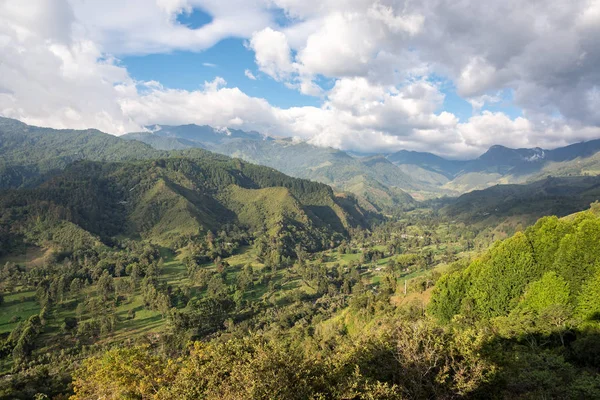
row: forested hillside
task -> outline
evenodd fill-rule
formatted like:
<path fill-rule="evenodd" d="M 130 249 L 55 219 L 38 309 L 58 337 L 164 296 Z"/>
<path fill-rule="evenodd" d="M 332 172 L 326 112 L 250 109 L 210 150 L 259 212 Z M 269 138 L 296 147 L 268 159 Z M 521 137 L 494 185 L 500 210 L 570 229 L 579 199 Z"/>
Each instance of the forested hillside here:
<path fill-rule="evenodd" d="M 190 344 L 183 356 L 176 359 L 145 346 L 112 350 L 86 361 L 74 376 L 75 399 L 129 396 L 144 398 L 283 398 L 290 399 L 323 398 L 399 399 L 408 398 L 517 398 L 599 398 L 600 380 L 598 359 L 600 340 L 600 263 L 600 228 L 599 207 L 596 203 L 591 210 L 562 219 L 546 217 L 527 230 L 497 244 L 472 260 L 465 259 L 454 264 L 436 283 L 425 315 L 412 302 L 390 307 L 389 300 L 381 293 L 365 304 L 351 298 L 348 315 L 321 322 L 314 319 L 308 327 L 300 320 L 293 325 L 266 328 L 261 333 L 240 334 L 234 330 L 208 342 Z M 356 328 L 356 317 L 349 318 L 349 314 L 362 315 L 362 327 Z"/>
<path fill-rule="evenodd" d="M 600 198 L 600 177 L 578 177 L 546 178 L 542 180 L 527 184 L 498 185 L 482 190 L 470 192 L 457 198 L 448 205 L 441 209 L 441 213 L 449 218 L 460 220 L 475 226 L 480 225 L 491 225 L 498 224 L 510 219 L 519 220 L 523 227 L 532 224 L 539 218 L 545 215 L 555 215 L 564 216 L 585 209 L 591 203 Z"/>
<path fill-rule="evenodd" d="M 313 180 L 334 186 L 339 190 L 351 192 L 357 196 L 362 205 L 375 211 L 388 211 L 399 208 L 405 209 L 414 207 L 415 202 L 407 192 L 426 192 L 430 186 L 413 181 L 412 177 L 406 174 L 379 156 L 380 163 L 353 157 L 342 151 L 314 146 L 307 143 L 296 143 L 289 139 L 270 139 L 231 129 L 231 135 L 216 132 L 207 136 L 206 127 L 187 126 L 184 133 L 171 127 L 162 129 L 152 133 L 134 133 L 125 135 L 124 139 L 133 139 L 141 141 L 161 150 L 201 147 L 223 154 L 274 168 L 292 176 Z"/>
<path fill-rule="evenodd" d="M 591 210 L 560 219 L 555 216 L 542 218 L 535 225 L 507 240 L 497 243 L 487 252 L 467 266 L 445 276 L 437 283 L 430 307 L 432 315 L 447 322 L 457 318 L 493 321 L 508 334 L 515 333 L 525 335 L 533 332 L 538 334 L 558 332 L 567 333 L 572 328 L 595 322 L 600 314 L 600 262 L 600 204 L 595 203 Z"/>
<path fill-rule="evenodd" d="M 106 134 L 96 130 L 57 130 L 30 126 L 16 120 L 0 117 L 0 188 L 19 187 L 39 183 L 41 175 L 49 172 L 61 170 L 74 161 L 84 159 L 98 161 L 120 161 L 158 157 L 160 153 L 147 145 L 140 142 L 127 142 L 112 135 Z"/>
<path fill-rule="evenodd" d="M 352 155 L 348 152 L 315 146 L 305 142 L 297 142 L 290 139 L 273 139 L 254 132 L 249 133 L 238 130 L 219 131 L 206 126 L 185 125 L 177 127 L 159 127 L 151 133 L 133 133 L 125 135 L 125 139 L 142 141 L 160 150 L 168 150 L 199 147 L 275 168 L 292 176 L 316 180 L 357 195 L 363 206 L 390 213 L 399 206 L 404 209 L 413 208 L 415 203 L 407 194 L 419 200 L 447 196 L 455 196 L 475 190 L 480 190 L 499 184 L 522 184 L 544 179 L 550 176 L 564 177 L 571 176 L 597 175 L 600 170 L 598 159 L 600 141 L 583 142 L 551 150 L 536 148 L 513 149 L 497 145 L 493 146 L 478 158 L 470 160 L 449 160 L 430 153 L 403 150 L 395 153 L 379 155 Z"/>
<path fill-rule="evenodd" d="M 177 157 L 134 163 L 98 163 L 82 161 L 71 165 L 63 172 L 52 177 L 37 188 L 5 191 L 0 197 L 0 206 L 5 219 L 4 229 L 13 232 L 28 232 L 31 224 L 43 220 L 50 224 L 67 221 L 102 239 L 118 236 L 143 239 L 168 246 L 182 246 L 185 241 L 209 231 L 221 230 L 225 226 L 234 226 L 254 236 L 266 232 L 281 247 L 284 241 L 287 254 L 298 244 L 314 251 L 340 242 L 350 227 L 365 226 L 367 215 L 355 204 L 338 201 L 330 188 L 322 184 L 291 178 L 272 170 L 206 153 L 185 158 Z M 250 211 L 239 207 L 250 207 L 248 203 L 255 194 L 259 197 L 252 202 L 254 208 Z M 280 193 L 276 196 L 265 195 L 268 188 Z M 270 218 L 265 219 L 260 210 L 268 211 Z"/>

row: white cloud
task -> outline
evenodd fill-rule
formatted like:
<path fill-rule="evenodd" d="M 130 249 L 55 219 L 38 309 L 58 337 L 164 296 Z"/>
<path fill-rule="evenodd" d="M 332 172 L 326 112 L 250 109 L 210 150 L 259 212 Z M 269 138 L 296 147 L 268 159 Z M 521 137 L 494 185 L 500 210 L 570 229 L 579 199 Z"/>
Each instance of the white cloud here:
<path fill-rule="evenodd" d="M 206 67 L 212 68 L 216 68 L 217 66 L 216 64 L 207 62 L 204 62 L 202 65 Z"/>
<path fill-rule="evenodd" d="M 567 144 L 569 138 L 588 139 L 600 136 L 600 128 L 571 127 L 558 120 L 538 123 L 522 117 L 512 120 L 504 113 L 484 111 L 464 122 L 459 122 L 455 116 L 447 112 L 436 112 L 444 98 L 435 85 L 425 81 L 417 81 L 405 87 L 397 88 L 368 85 L 363 78 L 339 81 L 322 107 L 295 107 L 283 109 L 272 106 L 266 100 L 248 96 L 238 89 L 220 86 L 224 83 L 217 78 L 219 85 L 207 84 L 203 91 L 189 91 L 155 88 L 145 93 L 136 93 L 120 101 L 125 114 L 144 126 L 159 121 L 164 124 L 198 123 L 220 127 L 231 126 L 248 130 L 255 130 L 276 136 L 289 136 L 322 146 L 369 151 L 393 151 L 401 149 L 428 151 L 451 157 L 476 157 L 494 144 L 521 147 L 554 147 Z"/>
<path fill-rule="evenodd" d="M 257 80 L 256 76 L 248 69 L 247 68 L 244 72 L 244 74 L 248 79 L 253 80 Z"/>
<path fill-rule="evenodd" d="M 252 33 L 269 25 L 273 18 L 265 3 L 242 0 L 229 0 L 225 2 L 217 0 L 158 0 L 154 2 L 150 0 L 105 0 L 101 1 L 69 0 L 81 30 L 92 40 L 100 44 L 105 51 L 115 55 L 128 54 L 144 54 L 177 50 L 186 50 L 199 51 L 209 48 L 223 39 L 230 37 L 248 38 Z M 177 15 L 184 12 L 191 12 L 196 6 L 212 17 L 212 22 L 195 29 L 177 23 Z"/>
<path fill-rule="evenodd" d="M 218 76 L 213 79 L 215 80 L 209 82 L 207 81 L 204 82 L 204 88 L 206 92 L 214 92 L 218 91 L 221 87 L 227 86 L 227 82 L 221 77 Z"/>
<path fill-rule="evenodd" d="M 270 76 L 274 79 L 279 81 L 288 79 L 295 70 L 291 60 L 291 50 L 287 42 L 286 36 L 282 32 L 276 31 L 270 28 L 266 28 L 254 33 L 249 43 L 250 48 L 255 52 L 256 63 L 260 71 Z"/>
<path fill-rule="evenodd" d="M 95 127 L 112 133 L 122 133 L 153 124 L 199 123 L 225 128 L 229 126 L 304 139 L 316 144 L 348 149 L 380 151 L 406 148 L 459 157 L 476 156 L 495 143 L 516 147 L 554 147 L 578 141 L 600 137 L 600 6 L 599 0 L 532 2 L 425 0 L 421 2 L 382 0 L 267 0 L 263 1 L 171 0 L 107 0 L 100 3 L 86 0 L 5 0 L 0 3 L 0 114 L 40 125 L 79 128 Z M 154 81 L 136 82 L 112 55 L 205 50 L 228 36 L 247 39 L 259 71 L 293 89 L 323 99 L 320 107 L 277 108 L 261 98 L 251 97 L 217 77 L 196 91 L 174 90 Z M 440 76 L 448 79 L 474 108 L 473 117 L 461 121 L 444 107 L 446 98 L 436 82 Z M 522 117 L 512 119 L 500 112 L 481 111 L 485 104 L 498 102 L 505 90 L 513 92 L 513 103 L 523 109 Z M 178 14 L 191 12 L 197 6 L 212 16 L 212 22 L 195 30 L 177 23 Z M 292 18 L 286 26 L 278 26 L 271 11 L 276 5 Z M 326 80 L 334 83 L 332 89 L 324 89 L 317 83 Z M 257 79 L 251 70 L 245 70 L 245 77 Z"/>
<path fill-rule="evenodd" d="M 74 20 L 68 4 L 59 0 L 51 2 L 32 1 L 22 8 L 24 3 L 16 1 L 5 2 L 0 5 L 0 70 L 0 111 L 2 115 L 20 119 L 28 123 L 63 128 L 84 128 L 93 127 L 112 132 L 122 132 L 139 126 L 123 114 L 116 100 L 120 96 L 118 92 L 134 85 L 124 68 L 116 66 L 113 59 L 105 57 L 93 41 L 72 39 L 69 32 Z"/>
<path fill-rule="evenodd" d="M 364 14 L 347 12 L 343 13 L 339 12 L 326 17 L 321 27 L 307 38 L 305 46 L 299 50 L 298 61 L 306 71 L 312 74 L 320 74 L 338 77 L 359 75 L 363 76 L 367 74 L 370 62 L 376 55 L 380 48 L 378 44 L 384 34 L 379 28 L 378 24 L 370 24 L 368 18 Z"/>
<path fill-rule="evenodd" d="M 492 104 L 501 102 L 502 98 L 501 97 L 501 92 L 492 95 L 490 94 L 486 94 L 479 96 L 468 98 L 467 101 L 471 104 L 474 114 L 478 114 L 481 110 L 486 104 Z"/>

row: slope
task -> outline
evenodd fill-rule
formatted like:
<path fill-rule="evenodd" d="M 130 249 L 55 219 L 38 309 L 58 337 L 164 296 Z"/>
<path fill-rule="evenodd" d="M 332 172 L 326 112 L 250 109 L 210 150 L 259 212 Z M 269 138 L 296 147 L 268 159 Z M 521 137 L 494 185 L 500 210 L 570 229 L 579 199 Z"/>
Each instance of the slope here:
<path fill-rule="evenodd" d="M 366 225 L 368 216 L 356 203 L 339 201 L 328 186 L 321 184 L 288 177 L 272 169 L 253 165 L 204 152 L 193 151 L 185 157 L 173 157 L 148 161 L 117 163 L 76 162 L 35 189 L 10 190 L 0 195 L 0 202 L 3 219 L 15 228 L 20 225 L 22 232 L 27 230 L 31 221 L 41 218 L 58 223 L 68 221 L 105 240 L 116 235 L 142 239 L 172 247 L 186 238 L 200 235 L 208 231 L 217 231 L 228 225 L 244 228 L 259 228 L 253 221 L 262 221 L 263 227 L 269 227 L 275 221 L 283 220 L 294 226 L 294 240 L 312 250 L 319 249 L 335 237 L 346 237 L 348 228 Z M 269 210 L 269 217 L 259 213 L 258 209 Z"/>
<path fill-rule="evenodd" d="M 513 217 L 518 217 L 524 225 L 532 222 L 545 215 L 553 215 L 564 216 L 587 208 L 590 203 L 600 199 L 600 177 L 562 177 L 560 178 L 549 178 L 527 184 L 498 185 L 482 190 L 473 191 L 461 196 L 452 203 L 441 210 L 442 214 L 450 218 L 463 221 L 472 224 L 486 224 Z"/>
<path fill-rule="evenodd" d="M 311 145 L 305 142 L 296 142 L 290 139 L 278 139 L 266 138 L 254 133 L 231 130 L 229 136 L 208 127 L 186 126 L 180 130 L 170 126 L 167 132 L 162 132 L 164 128 L 150 134 L 127 134 L 123 138 L 140 140 L 158 149 L 165 150 L 184 147 L 203 147 L 221 154 L 243 159 L 250 162 L 268 166 L 295 177 L 313 180 L 331 185 L 340 190 L 350 192 L 361 197 L 364 191 L 354 191 L 355 181 L 360 180 L 367 186 L 366 191 L 371 193 L 369 202 L 375 209 L 390 211 L 389 204 L 401 204 L 405 207 L 410 207 L 415 204 L 403 190 L 407 190 L 418 195 L 423 194 L 429 196 L 428 190 L 436 189 L 423 183 L 415 184 L 410 176 L 386 161 L 383 157 L 378 157 L 379 162 L 352 157 L 343 151 Z M 382 185 L 386 186 L 384 198 L 377 197 Z M 394 190 L 390 190 L 393 185 Z M 371 182 L 374 186 L 370 187 Z"/>
<path fill-rule="evenodd" d="M 122 140 L 115 136 L 95 130 L 59 130 L 30 126 L 16 120 L 0 117 L 0 188 L 17 187 L 38 182 L 41 174 L 62 169 L 71 162 L 84 159 L 98 161 L 122 161 L 136 159 L 146 159 L 156 157 L 161 154 L 148 145 L 137 141 L 129 142 Z"/>

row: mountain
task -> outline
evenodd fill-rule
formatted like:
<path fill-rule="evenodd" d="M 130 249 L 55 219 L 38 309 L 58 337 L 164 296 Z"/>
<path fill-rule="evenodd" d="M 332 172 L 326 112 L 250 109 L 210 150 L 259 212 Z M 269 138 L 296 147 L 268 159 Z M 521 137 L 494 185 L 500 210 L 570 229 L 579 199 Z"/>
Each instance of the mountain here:
<path fill-rule="evenodd" d="M 173 138 L 184 139 L 192 142 L 201 143 L 209 143 L 213 144 L 225 142 L 229 140 L 238 139 L 263 140 L 273 140 L 270 138 L 262 135 L 256 132 L 247 132 L 235 129 L 217 129 L 206 125 L 202 126 L 191 124 L 186 125 L 175 126 L 165 125 L 159 125 L 151 127 L 151 131 L 157 136 L 167 138 Z"/>
<path fill-rule="evenodd" d="M 206 126 L 191 125 L 175 126 L 154 126 L 152 132 L 139 132 L 117 137 L 94 130 L 75 131 L 32 127 L 15 120 L 0 118 L 0 188 L 32 186 L 39 183 L 42 175 L 59 171 L 74 160 L 111 161 L 140 160 L 168 156 L 169 152 L 203 149 L 274 168 L 292 176 L 328 184 L 339 190 L 354 194 L 363 208 L 375 212 L 392 213 L 396 210 L 414 208 L 417 200 L 443 196 L 454 196 L 500 184 L 512 184 L 532 182 L 551 176 L 568 176 L 595 175 L 600 173 L 600 140 L 576 144 L 552 150 L 538 149 L 512 149 L 501 146 L 493 146 L 477 159 L 465 161 L 448 160 L 430 153 L 406 151 L 385 155 L 350 154 L 336 149 L 320 147 L 286 138 L 282 139 L 270 138 L 255 132 L 246 132 L 234 129 L 216 129 Z"/>
<path fill-rule="evenodd" d="M 476 190 L 461 196 L 441 210 L 441 214 L 453 220 L 458 220 L 471 225 L 497 225 L 501 222 L 508 219 L 515 219 L 525 226 L 546 215 L 552 215 L 563 216 L 586 209 L 592 203 L 600 198 L 600 176 L 577 177 L 548 178 L 526 184 L 496 185 L 483 190 Z"/>
<path fill-rule="evenodd" d="M 0 200 L 0 213 L 8 231 L 21 225 L 25 232 L 33 232 L 31 225 L 37 217 L 49 220 L 48 230 L 53 231 L 67 223 L 83 235 L 103 239 L 118 236 L 141 238 L 171 246 L 179 240 L 204 232 L 221 230 L 225 226 L 232 226 L 247 232 L 252 237 L 266 234 L 274 241 L 284 241 L 291 247 L 294 242 L 313 250 L 328 246 L 346 236 L 349 228 L 368 225 L 369 213 L 359 206 L 353 198 L 336 194 L 325 184 L 290 177 L 271 168 L 255 165 L 197 148 L 187 148 L 183 150 L 161 151 L 135 140 L 126 140 L 94 130 L 76 131 L 32 127 L 14 120 L 0 118 L 0 153 L 1 157 L 0 180 L 3 190 Z"/>
<path fill-rule="evenodd" d="M 340 150 L 315 146 L 304 142 L 297 142 L 291 139 L 278 139 L 263 137 L 256 133 L 230 130 L 230 136 L 208 127 L 191 125 L 183 127 L 169 127 L 165 133 L 162 128 L 152 133 L 136 133 L 124 135 L 123 138 L 142 141 L 160 150 L 168 150 L 186 147 L 202 147 L 218 153 L 274 168 L 292 176 L 316 181 L 328 184 L 342 191 L 347 191 L 357 196 L 363 206 L 374 211 L 390 211 L 392 205 L 408 209 L 417 204 L 407 192 L 417 195 L 435 188 L 415 182 L 411 177 L 380 156 L 370 157 L 356 157 Z M 358 181 L 362 182 L 358 190 L 356 185 Z"/>
<path fill-rule="evenodd" d="M 51 221 L 50 226 L 51 231 L 66 221 L 99 238 L 122 236 L 143 239 L 163 245 L 174 246 L 183 239 L 209 231 L 218 232 L 229 225 L 248 232 L 253 237 L 265 234 L 273 240 L 286 242 L 293 249 L 292 243 L 299 244 L 313 251 L 328 246 L 331 241 L 339 241 L 347 235 L 347 229 L 367 225 L 367 215 L 356 203 L 346 199 L 339 200 L 330 187 L 323 184 L 289 177 L 277 171 L 201 151 L 196 151 L 183 157 L 174 156 L 145 161 L 119 163 L 75 162 L 36 188 L 7 190 L 0 197 L 0 212 L 14 228 L 22 226 L 25 231 L 40 218 Z"/>
<path fill-rule="evenodd" d="M 139 140 L 161 150 L 168 150 L 198 147 L 274 168 L 292 176 L 314 180 L 331 185 L 339 190 L 350 192 L 357 196 L 363 206 L 373 210 L 388 212 L 399 206 L 405 209 L 413 208 L 415 203 L 412 198 L 420 200 L 443 196 L 454 196 L 500 184 L 524 183 L 545 178 L 549 175 L 567 176 L 572 175 L 595 174 L 599 163 L 592 157 L 600 151 L 600 140 L 576 144 L 552 150 L 537 148 L 512 149 L 496 144 L 475 160 L 449 160 L 431 153 L 402 150 L 391 154 L 365 154 L 320 147 L 290 139 L 275 139 L 252 132 L 233 130 L 224 131 L 205 126 L 186 125 L 182 126 L 154 126 L 152 132 L 127 134 L 123 138 Z"/>
<path fill-rule="evenodd" d="M 35 183 L 43 173 L 61 170 L 74 161 L 83 159 L 97 161 L 121 161 L 156 157 L 162 154 L 146 144 L 137 141 L 127 142 L 115 136 L 91 129 L 87 130 L 58 130 L 31 126 L 13 119 L 4 118 L 0 117 L 0 188 L 17 187 Z"/>
<path fill-rule="evenodd" d="M 464 167 L 464 170 L 471 171 L 492 170 L 496 172 L 504 173 L 521 168 L 535 165 L 539 162 L 544 160 L 548 151 L 540 148 L 529 148 L 513 149 L 498 145 L 491 147 L 477 159 L 467 163 Z"/>
<path fill-rule="evenodd" d="M 498 145 L 493 146 L 475 160 L 461 161 L 447 160 L 432 154 L 403 151 L 389 155 L 387 158 L 414 178 L 427 172 L 440 175 L 426 175 L 425 181 L 432 184 L 437 181 L 441 188 L 457 193 L 463 193 L 488 187 L 499 184 L 511 184 L 531 182 L 553 176 L 597 175 L 600 171 L 600 140 L 594 140 L 551 150 L 539 148 L 527 148 L 513 149 Z M 445 182 L 441 176 L 448 178 Z"/>
<path fill-rule="evenodd" d="M 140 132 L 138 133 L 131 133 L 121 136 L 122 139 L 133 141 L 139 141 L 145 143 L 158 150 L 170 151 L 173 150 L 180 150 L 192 148 L 206 148 L 201 143 L 181 138 L 159 136 L 149 132 Z"/>
<path fill-rule="evenodd" d="M 452 160 L 448 160 L 431 153 L 402 150 L 401 151 L 388 155 L 387 159 L 396 165 L 410 165 L 442 175 L 451 180 L 462 169 L 466 162 L 464 161 Z"/>

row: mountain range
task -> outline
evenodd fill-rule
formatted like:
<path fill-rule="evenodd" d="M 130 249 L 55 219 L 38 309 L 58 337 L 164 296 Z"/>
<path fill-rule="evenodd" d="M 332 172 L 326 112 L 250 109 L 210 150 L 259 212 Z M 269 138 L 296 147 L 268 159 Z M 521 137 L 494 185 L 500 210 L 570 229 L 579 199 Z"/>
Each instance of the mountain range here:
<path fill-rule="evenodd" d="M 311 251 L 334 245 L 347 237 L 349 229 L 367 226 L 370 214 L 356 203 L 356 199 L 334 191 L 326 184 L 290 177 L 271 168 L 256 165 L 197 148 L 173 151 L 156 150 L 144 143 L 128 141 L 96 130 L 76 131 L 32 127 L 11 119 L 0 119 L 0 236 L 13 238 L 41 231 L 29 240 L 36 243 L 58 241 L 67 225 L 70 237 L 78 237 L 87 242 L 101 241 L 115 236 L 144 239 L 169 246 L 208 231 L 241 230 L 252 238 L 261 237 L 289 251 L 297 244 Z M 33 227 L 40 224 L 44 227 L 39 229 Z"/>
<path fill-rule="evenodd" d="M 551 150 L 536 148 L 513 149 L 498 145 L 493 146 L 478 158 L 471 160 L 449 160 L 431 153 L 402 150 L 394 153 L 364 156 L 331 148 L 320 147 L 286 138 L 273 138 L 254 132 L 246 132 L 234 129 L 220 130 L 206 126 L 186 125 L 177 127 L 169 126 L 155 126 L 152 132 L 132 133 L 123 136 L 124 139 L 141 141 L 161 150 L 171 150 L 198 147 L 251 162 L 272 167 L 292 176 L 314 180 L 328 184 L 339 190 L 353 193 L 365 208 L 386 212 L 397 207 L 406 208 L 414 207 L 415 201 L 443 196 L 455 196 L 499 184 L 511 184 L 531 182 L 551 176 L 594 175 L 600 172 L 600 140 L 579 143 Z"/>
<path fill-rule="evenodd" d="M 95 130 L 58 130 L 34 127 L 12 119 L 0 118 L 0 188 L 18 188 L 38 185 L 49 174 L 58 173 L 74 161 L 83 160 L 106 162 L 119 162 L 172 157 L 178 155 L 209 151 L 273 168 L 293 177 L 312 180 L 332 186 L 339 193 L 351 193 L 365 212 L 390 213 L 413 208 L 422 200 L 440 197 L 454 197 L 500 184 L 513 184 L 530 183 L 553 177 L 596 175 L 600 173 L 600 139 L 550 150 L 538 148 L 526 149 L 514 149 L 495 145 L 475 160 L 451 160 L 429 153 L 402 150 L 394 153 L 374 155 L 363 155 L 325 147 L 320 147 L 288 138 L 273 138 L 254 132 L 194 125 L 148 127 L 148 132 L 131 133 L 118 137 Z"/>

